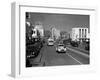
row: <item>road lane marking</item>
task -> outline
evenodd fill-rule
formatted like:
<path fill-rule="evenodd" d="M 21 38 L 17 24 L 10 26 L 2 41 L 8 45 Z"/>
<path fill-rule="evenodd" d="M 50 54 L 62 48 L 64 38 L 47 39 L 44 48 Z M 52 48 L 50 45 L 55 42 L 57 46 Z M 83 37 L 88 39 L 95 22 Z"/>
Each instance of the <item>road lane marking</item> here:
<path fill-rule="evenodd" d="M 78 60 L 67 53 L 66 54 L 77 62 L 82 65 L 82 64 L 83 63 Z"/>
<path fill-rule="evenodd" d="M 89 58 L 89 55 L 85 54 L 82 52 L 75 50 L 71 48 L 65 47 L 68 49 L 76 53 L 84 56 L 88 58 Z"/>

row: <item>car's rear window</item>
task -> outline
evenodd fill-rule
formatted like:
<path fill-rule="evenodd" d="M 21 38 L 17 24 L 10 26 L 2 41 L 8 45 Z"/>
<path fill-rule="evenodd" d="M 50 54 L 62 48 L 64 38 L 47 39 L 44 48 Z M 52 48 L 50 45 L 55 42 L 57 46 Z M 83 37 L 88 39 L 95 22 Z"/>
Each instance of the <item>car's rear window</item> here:
<path fill-rule="evenodd" d="M 60 46 L 65 46 L 63 45 L 57 45 Z"/>
<path fill-rule="evenodd" d="M 54 41 L 50 41 L 48 42 L 52 42 Z"/>

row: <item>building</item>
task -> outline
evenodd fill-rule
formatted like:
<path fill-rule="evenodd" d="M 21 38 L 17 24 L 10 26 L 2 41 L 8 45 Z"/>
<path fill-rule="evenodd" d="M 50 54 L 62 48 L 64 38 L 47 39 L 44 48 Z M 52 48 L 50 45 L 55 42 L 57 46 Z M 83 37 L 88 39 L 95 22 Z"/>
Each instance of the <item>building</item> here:
<path fill-rule="evenodd" d="M 37 38 L 37 29 L 33 28 L 35 29 L 32 29 L 33 32 L 32 37 L 33 38 Z"/>
<path fill-rule="evenodd" d="M 52 29 L 51 27 L 52 38 L 54 39 L 58 39 L 60 36 L 60 30 L 59 30 L 54 27 Z"/>
<path fill-rule="evenodd" d="M 89 38 L 89 33 L 88 28 L 72 28 L 72 34 L 71 35 L 72 41 L 81 41 L 81 43 L 84 39 L 86 42 Z"/>
<path fill-rule="evenodd" d="M 40 37 L 44 37 L 44 31 L 43 26 L 41 22 L 37 22 L 35 25 L 35 28 L 34 29 L 38 30 L 40 34 Z"/>
<path fill-rule="evenodd" d="M 44 30 L 42 24 L 36 24 L 35 24 L 33 29 L 32 27 L 33 34 L 32 32 L 32 37 L 35 38 L 39 37 L 38 36 L 38 31 L 41 38 L 45 37 L 44 36 Z"/>
<path fill-rule="evenodd" d="M 37 25 L 36 24 L 35 29 L 39 31 L 41 37 L 45 36 L 44 35 L 44 31 L 42 26 L 41 25 Z"/>

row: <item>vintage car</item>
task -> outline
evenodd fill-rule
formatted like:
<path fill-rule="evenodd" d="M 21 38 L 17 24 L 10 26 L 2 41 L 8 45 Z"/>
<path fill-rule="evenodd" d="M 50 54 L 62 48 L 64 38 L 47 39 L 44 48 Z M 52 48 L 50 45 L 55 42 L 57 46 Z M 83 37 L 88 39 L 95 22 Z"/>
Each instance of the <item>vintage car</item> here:
<path fill-rule="evenodd" d="M 51 38 L 50 37 L 47 41 L 47 45 L 49 46 L 53 46 L 54 44 L 54 40 Z"/>
<path fill-rule="evenodd" d="M 77 41 L 71 41 L 70 44 L 74 47 L 78 47 L 79 45 Z"/>
<path fill-rule="evenodd" d="M 56 48 L 56 51 L 59 53 L 65 53 L 67 50 L 65 45 L 63 44 L 58 44 Z"/>

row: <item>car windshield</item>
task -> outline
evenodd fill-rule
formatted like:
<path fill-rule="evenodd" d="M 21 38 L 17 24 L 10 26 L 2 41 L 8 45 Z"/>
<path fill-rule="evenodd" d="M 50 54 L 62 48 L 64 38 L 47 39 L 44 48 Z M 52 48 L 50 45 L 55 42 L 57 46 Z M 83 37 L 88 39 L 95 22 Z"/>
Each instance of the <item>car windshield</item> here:
<path fill-rule="evenodd" d="M 59 44 L 58 46 L 65 46 L 63 44 Z"/>
<path fill-rule="evenodd" d="M 52 42 L 54 41 L 50 41 L 48 42 Z"/>

